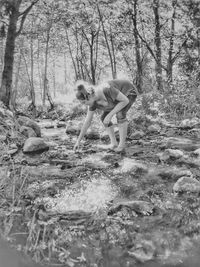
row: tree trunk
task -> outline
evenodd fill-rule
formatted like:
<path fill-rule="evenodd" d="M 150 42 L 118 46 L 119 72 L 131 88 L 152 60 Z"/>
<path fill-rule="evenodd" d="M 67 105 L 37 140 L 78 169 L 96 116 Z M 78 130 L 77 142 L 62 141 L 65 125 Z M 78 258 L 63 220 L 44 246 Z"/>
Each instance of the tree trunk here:
<path fill-rule="evenodd" d="M 11 94 L 12 80 L 13 69 L 14 55 L 15 43 L 17 28 L 17 24 L 19 13 L 19 7 L 21 3 L 21 1 L 17 1 L 15 5 L 10 11 L 9 23 L 7 33 L 6 44 L 5 48 L 4 63 L 4 69 L 3 69 L 1 86 L 0 95 L 0 99 L 8 108 L 9 106 L 10 96 Z"/>
<path fill-rule="evenodd" d="M 135 47 L 135 54 L 137 67 L 136 78 L 136 85 L 139 93 L 142 93 L 142 86 L 143 78 L 142 80 L 143 74 L 142 63 L 141 59 L 140 50 L 140 44 L 138 35 L 137 24 L 137 8 L 138 0 L 135 0 L 134 3 L 134 16 L 132 16 L 133 20 L 134 31 Z"/>
<path fill-rule="evenodd" d="M 50 37 L 51 23 L 48 27 L 47 32 L 46 46 L 45 53 L 45 60 L 44 73 L 43 88 L 43 108 L 45 105 L 45 101 L 47 94 L 47 76 L 48 62 L 48 58 L 49 42 Z"/>
<path fill-rule="evenodd" d="M 177 0 L 172 0 L 173 11 L 171 21 L 171 30 L 169 44 L 168 58 L 167 63 L 167 79 L 168 83 L 172 83 L 173 79 L 173 52 L 174 44 L 175 28 L 175 24 L 176 10 Z"/>
<path fill-rule="evenodd" d="M 114 58 L 113 59 L 112 49 L 114 53 L 114 46 L 113 49 L 110 46 L 108 39 L 107 32 L 105 28 L 104 21 L 103 23 L 103 18 L 98 4 L 97 3 L 98 14 L 99 12 L 99 17 L 102 27 L 105 40 L 108 52 L 108 53 L 110 60 L 112 75 L 113 79 L 116 79 L 117 75 L 116 70 L 116 62 Z M 111 46 L 112 45 L 114 44 L 112 40 L 112 42 Z M 111 30 L 110 33 L 111 34 L 112 34 Z"/>
<path fill-rule="evenodd" d="M 31 84 L 31 98 L 33 110 L 35 107 L 35 95 L 34 80 L 34 58 L 33 53 L 34 55 L 33 46 L 33 39 L 31 35 L 30 51 L 31 55 L 31 72 L 30 76 Z"/>
<path fill-rule="evenodd" d="M 20 43 L 19 55 L 18 56 L 16 69 L 15 76 L 14 85 L 12 89 L 11 101 L 11 105 L 14 110 L 16 110 L 16 101 L 18 89 L 18 84 L 19 80 L 20 70 L 22 58 L 22 54 L 23 44 L 24 40 L 22 38 L 22 41 Z"/>
<path fill-rule="evenodd" d="M 155 47 L 156 63 L 155 69 L 156 71 L 156 75 L 157 89 L 160 91 L 162 91 L 163 88 L 162 83 L 162 60 L 161 45 L 160 28 L 161 30 L 160 22 L 159 5 L 159 0 L 154 0 L 153 3 L 153 7 L 155 23 L 155 38 L 154 36 L 155 43 Z"/>

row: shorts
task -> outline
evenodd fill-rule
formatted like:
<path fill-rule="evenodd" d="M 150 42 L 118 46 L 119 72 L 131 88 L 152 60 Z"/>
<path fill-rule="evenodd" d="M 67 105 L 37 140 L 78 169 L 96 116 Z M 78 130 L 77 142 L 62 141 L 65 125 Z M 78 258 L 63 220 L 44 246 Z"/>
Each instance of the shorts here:
<path fill-rule="evenodd" d="M 135 101 L 137 97 L 137 95 L 133 94 L 135 95 L 128 95 L 127 97 L 129 100 L 129 102 L 123 109 L 116 113 L 116 116 L 118 124 L 122 123 L 126 121 L 127 121 L 126 115 L 128 111 L 132 105 Z M 105 118 L 110 112 L 111 111 L 104 111 L 102 115 L 101 116 L 101 121 L 103 122 Z M 108 125 L 108 127 L 112 126 L 112 122 L 111 121 Z"/>

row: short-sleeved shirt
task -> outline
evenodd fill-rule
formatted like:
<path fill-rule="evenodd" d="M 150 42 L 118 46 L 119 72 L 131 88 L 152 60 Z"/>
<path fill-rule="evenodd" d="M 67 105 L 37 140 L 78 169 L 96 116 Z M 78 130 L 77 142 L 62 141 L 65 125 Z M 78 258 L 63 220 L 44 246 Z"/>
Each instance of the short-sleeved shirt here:
<path fill-rule="evenodd" d="M 94 101 L 93 105 L 89 107 L 89 110 L 92 111 L 99 109 L 105 111 L 111 111 L 116 105 L 119 101 L 116 99 L 119 93 L 120 92 L 127 96 L 132 95 L 137 95 L 136 90 L 133 84 L 130 82 L 126 80 L 113 80 L 108 82 L 109 86 L 104 88 L 103 91 L 104 94 L 106 98 L 108 104 L 105 106 L 100 105 L 96 102 L 98 101 Z"/>

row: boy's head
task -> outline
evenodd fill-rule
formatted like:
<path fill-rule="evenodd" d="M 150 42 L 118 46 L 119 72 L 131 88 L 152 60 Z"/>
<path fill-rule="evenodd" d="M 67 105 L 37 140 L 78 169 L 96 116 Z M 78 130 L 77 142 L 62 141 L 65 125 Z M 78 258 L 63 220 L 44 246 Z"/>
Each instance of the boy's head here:
<path fill-rule="evenodd" d="M 77 90 L 76 97 L 78 100 L 88 100 L 89 98 L 89 94 L 85 88 L 86 87 L 82 84 L 81 84 L 77 86 Z"/>

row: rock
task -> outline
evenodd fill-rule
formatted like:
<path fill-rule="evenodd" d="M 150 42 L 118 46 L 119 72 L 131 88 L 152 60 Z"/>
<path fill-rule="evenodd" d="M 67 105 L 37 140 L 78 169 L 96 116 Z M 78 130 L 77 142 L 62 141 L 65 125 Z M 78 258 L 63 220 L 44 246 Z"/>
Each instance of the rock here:
<path fill-rule="evenodd" d="M 43 152 L 49 149 L 49 146 L 45 143 L 43 139 L 38 137 L 31 137 L 26 140 L 23 148 L 23 152 L 25 153 L 38 152 L 38 153 Z"/>
<path fill-rule="evenodd" d="M 161 129 L 160 125 L 156 124 L 152 124 L 154 125 L 150 125 L 147 129 L 149 133 L 160 133 Z"/>
<path fill-rule="evenodd" d="M 150 240 L 142 240 L 141 243 L 137 243 L 137 245 L 130 249 L 128 252 L 129 255 L 135 258 L 139 261 L 144 263 L 145 262 L 152 260 L 153 260 L 154 257 L 156 253 L 156 248 L 152 241 Z"/>
<path fill-rule="evenodd" d="M 153 213 L 154 207 L 151 203 L 145 201 L 135 200 L 129 200 L 127 201 L 120 201 L 116 204 L 110 208 L 108 214 L 110 215 L 117 212 L 123 208 L 124 207 L 128 208 L 136 212 L 137 214 L 142 215 L 151 215 Z"/>
<path fill-rule="evenodd" d="M 175 149 L 166 149 L 164 152 L 160 153 L 157 154 L 157 155 L 162 163 L 163 162 L 164 162 L 170 159 L 178 159 L 184 156 L 184 154 L 181 150 Z"/>
<path fill-rule="evenodd" d="M 59 121 L 56 126 L 58 127 L 56 128 L 59 128 L 66 127 L 66 123 L 64 122 Z"/>
<path fill-rule="evenodd" d="M 185 177 L 182 177 L 174 184 L 173 189 L 174 192 L 187 192 L 196 193 L 200 192 L 200 182 L 197 180 L 193 178 L 184 176 Z"/>
<path fill-rule="evenodd" d="M 119 168 L 118 168 L 114 171 L 115 175 L 116 173 L 120 173 L 133 172 L 140 171 L 147 172 L 148 170 L 146 166 L 142 163 L 134 159 L 129 158 L 125 158 L 120 162 L 119 163 Z"/>
<path fill-rule="evenodd" d="M 192 151 L 197 149 L 200 148 L 200 141 L 198 141 L 192 140 L 188 138 L 184 138 L 180 137 L 179 138 L 175 137 L 171 137 L 163 139 L 163 143 L 165 143 L 166 147 L 169 148 L 176 148 L 181 149 L 187 151 Z"/>
<path fill-rule="evenodd" d="M 16 149 L 11 149 L 7 151 L 7 154 L 12 156 L 13 155 L 18 151 L 17 147 Z"/>
<path fill-rule="evenodd" d="M 86 132 L 85 138 L 87 139 L 96 140 L 100 139 L 100 134 L 97 132 L 91 131 L 87 133 Z"/>
<path fill-rule="evenodd" d="M 142 131 L 137 131 L 133 133 L 132 133 L 129 138 L 132 139 L 139 139 L 143 137 L 144 137 L 145 133 Z"/>
<path fill-rule="evenodd" d="M 194 126 L 199 126 L 200 124 L 200 120 L 197 118 L 194 118 L 190 119 L 186 119 L 182 121 L 181 122 L 179 125 L 180 128 L 185 129 L 190 129 L 196 127 Z"/>
<path fill-rule="evenodd" d="M 21 133 L 25 136 L 29 138 L 30 137 L 37 137 L 36 133 L 31 127 L 23 126 L 19 128 L 21 129 L 19 130 L 20 132 Z"/>
<path fill-rule="evenodd" d="M 185 169 L 180 169 L 176 167 L 162 167 L 164 168 L 159 168 L 153 169 L 149 171 L 149 175 L 153 176 L 151 175 L 153 174 L 160 177 L 164 180 L 169 180 L 176 181 L 181 177 L 185 176 L 190 177 L 192 178 L 193 176 L 192 172 L 189 170 Z"/>
<path fill-rule="evenodd" d="M 19 116 L 18 120 L 17 118 L 17 122 L 19 123 L 19 125 L 28 127 L 32 128 L 35 132 L 37 137 L 41 137 L 41 130 L 39 126 L 36 122 L 32 120 L 27 117 L 22 116 Z"/>
<path fill-rule="evenodd" d="M 80 131 L 80 127 L 76 126 L 78 127 L 69 125 L 68 127 L 67 125 L 65 132 L 67 133 L 65 134 L 79 135 Z"/>
<path fill-rule="evenodd" d="M 6 135 L 0 135 L 0 142 L 2 142 L 6 141 L 6 137 L 7 139 Z"/>
<path fill-rule="evenodd" d="M 197 149 L 190 154 L 195 157 L 199 157 L 200 155 L 200 148 Z"/>

